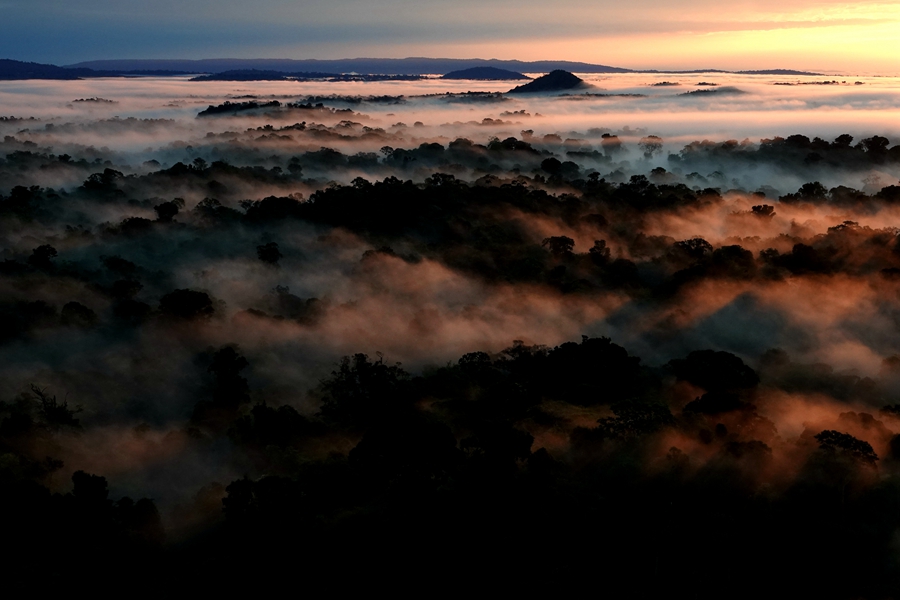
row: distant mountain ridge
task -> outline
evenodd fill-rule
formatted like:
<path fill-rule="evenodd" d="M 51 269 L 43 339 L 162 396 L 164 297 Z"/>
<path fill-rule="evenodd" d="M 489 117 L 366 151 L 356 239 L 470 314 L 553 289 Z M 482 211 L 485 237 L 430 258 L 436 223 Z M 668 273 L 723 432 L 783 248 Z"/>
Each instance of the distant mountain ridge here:
<path fill-rule="evenodd" d="M 196 75 L 207 74 L 215 75 L 229 71 L 266 71 L 272 74 L 282 73 L 286 74 L 311 73 L 413 76 L 448 73 L 470 69 L 497 69 L 519 73 L 547 73 L 558 70 L 583 73 L 668 73 L 675 74 L 730 73 L 755 75 L 806 76 L 822 76 L 818 73 L 781 69 L 746 71 L 729 71 L 710 69 L 676 71 L 636 70 L 582 62 L 562 61 L 528 61 L 488 59 L 454 59 L 414 57 L 399 59 L 362 58 L 334 60 L 252 59 L 211 59 L 195 60 L 145 59 L 97 60 L 62 66 L 5 59 L 0 59 L 0 80 L 45 79 L 69 79 L 103 77 Z"/>
<path fill-rule="evenodd" d="M 559 69 L 588 73 L 620 73 L 633 72 L 628 69 L 580 62 L 564 61 L 527 61 L 488 59 L 455 59 L 412 57 L 399 59 L 363 58 L 329 60 L 311 59 L 298 60 L 290 59 L 241 59 L 157 60 L 153 59 L 127 60 L 103 60 L 83 62 L 66 66 L 66 68 L 86 68 L 102 70 L 169 70 L 205 73 L 253 69 L 267 71 L 294 72 L 367 73 L 420 75 L 429 74 L 440 74 L 477 67 L 492 67 L 517 72 L 547 72 Z"/>
<path fill-rule="evenodd" d="M 733 71 L 717 69 L 676 70 L 630 69 L 590 63 L 569 61 L 530 61 L 487 59 L 465 59 L 411 57 L 399 59 L 389 58 L 315 59 L 237 59 L 230 58 L 189 60 L 185 59 L 124 59 L 88 61 L 65 66 L 65 68 L 82 68 L 113 71 L 119 70 L 142 71 L 155 70 L 197 73 L 216 73 L 239 70 L 259 70 L 283 72 L 310 72 L 416 75 L 439 74 L 481 67 L 490 67 L 520 73 L 547 73 L 557 70 L 585 73 L 658 73 L 662 74 L 726 73 L 766 75 L 821 76 L 821 73 L 784 69 Z"/>
<path fill-rule="evenodd" d="M 7 59 L 0 59 L 0 80 L 43 79 L 50 79 L 69 80 L 78 79 L 79 75 L 75 71 L 52 65 L 38 63 L 18 61 Z"/>
<path fill-rule="evenodd" d="M 310 72 L 302 72 L 264 71 L 252 69 L 248 70 L 227 71 L 193 77 L 190 81 L 303 81 L 316 80 L 339 81 L 380 81 L 403 80 L 409 81 L 423 79 L 421 75 L 408 75 L 396 74 L 392 75 L 374 74 L 351 74 Z"/>
<path fill-rule="evenodd" d="M 54 80 L 74 80 L 84 78 L 136 76 L 171 76 L 188 74 L 180 71 L 158 70 L 123 70 L 107 71 L 84 68 L 61 67 L 54 65 L 5 59 L 0 59 L 0 80 L 24 80 L 31 79 Z"/>

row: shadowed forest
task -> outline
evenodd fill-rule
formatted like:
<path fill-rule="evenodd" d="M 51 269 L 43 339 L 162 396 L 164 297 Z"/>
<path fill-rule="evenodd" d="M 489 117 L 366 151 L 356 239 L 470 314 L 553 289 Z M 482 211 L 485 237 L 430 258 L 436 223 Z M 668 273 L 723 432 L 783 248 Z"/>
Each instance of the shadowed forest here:
<path fill-rule="evenodd" d="M 624 75 L 590 79 L 590 86 L 554 95 L 511 94 L 495 81 L 289 82 L 68 82 L 3 84 L 0 98 L 20 114 L 0 117 L 0 508 L 7 548 L 7 588 L 16 591 L 135 586 L 148 590 L 262 591 L 269 582 L 317 592 L 369 590 L 593 590 L 613 596 L 894 598 L 900 590 L 900 131 L 895 131 L 899 96 L 892 83 L 746 76 L 699 82 Z M 815 106 L 832 110 L 819 123 Z"/>

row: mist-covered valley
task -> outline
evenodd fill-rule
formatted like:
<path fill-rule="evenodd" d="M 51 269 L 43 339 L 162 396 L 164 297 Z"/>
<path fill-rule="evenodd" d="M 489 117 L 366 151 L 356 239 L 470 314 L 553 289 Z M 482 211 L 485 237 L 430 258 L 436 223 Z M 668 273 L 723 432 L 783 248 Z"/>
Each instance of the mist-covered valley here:
<path fill-rule="evenodd" d="M 434 582 L 456 572 L 463 587 L 499 570 L 518 584 L 576 586 L 601 576 L 620 596 L 641 597 L 672 589 L 699 597 L 754 596 L 788 577 L 785 592 L 885 598 L 898 592 L 900 516 L 900 80 L 884 77 L 631 73 L 581 76 L 590 87 L 556 94 L 507 94 L 513 82 L 438 80 L 364 82 L 191 82 L 186 77 L 0 82 L 0 350 L 0 465 L 6 513 L 22 515 L 11 541 L 32 557 L 50 540 L 59 551 L 54 565 L 18 559 L 14 585 L 24 590 L 48 568 L 55 586 L 102 559 L 126 579 L 162 571 L 160 580 L 228 587 L 238 572 L 303 570 L 309 590 L 323 590 L 348 572 L 353 586 L 369 581 Z"/>

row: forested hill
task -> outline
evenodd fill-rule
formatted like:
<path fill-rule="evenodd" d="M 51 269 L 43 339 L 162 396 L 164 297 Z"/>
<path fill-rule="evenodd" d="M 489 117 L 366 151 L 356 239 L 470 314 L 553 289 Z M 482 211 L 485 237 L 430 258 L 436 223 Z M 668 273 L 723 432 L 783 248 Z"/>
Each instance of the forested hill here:
<path fill-rule="evenodd" d="M 110 77 L 145 76 L 171 76 L 191 74 L 185 71 L 152 69 L 137 70 L 125 68 L 114 70 L 100 70 L 80 67 L 76 68 L 62 67 L 54 65 L 5 59 L 0 59 L 0 80 L 26 80 L 31 79 L 54 80 L 74 80 L 86 78 Z"/>
<path fill-rule="evenodd" d="M 252 59 L 214 59 L 192 60 L 171 59 L 97 60 L 62 66 L 5 59 L 0 59 L 0 80 L 48 79 L 67 80 L 82 78 L 131 76 L 171 76 L 191 74 L 218 74 L 226 72 L 323 73 L 339 74 L 344 73 L 405 75 L 446 74 L 467 69 L 491 69 L 523 73 L 544 73 L 560 70 L 582 73 L 627 73 L 631 72 L 662 73 L 677 71 L 636 70 L 589 63 L 566 61 L 536 61 L 464 59 L 416 58 L 392 59 L 359 58 L 334 60 Z M 776 69 L 761 71 L 745 71 L 740 74 L 801 76 L 818 74 L 801 71 Z M 728 72 L 713 69 L 678 71 L 684 73 Z"/>
<path fill-rule="evenodd" d="M 477 67 L 492 67 L 519 72 L 547 72 L 557 69 L 589 73 L 629 73 L 630 69 L 581 62 L 561 61 L 535 61 L 468 59 L 422 58 L 416 57 L 403 59 L 361 58 L 332 60 L 250 59 L 159 60 L 101 60 L 78 63 L 67 67 L 109 70 L 160 69 L 212 73 L 233 70 L 245 70 L 250 69 L 295 72 L 425 74 L 446 73 L 453 71 Z"/>
<path fill-rule="evenodd" d="M 35 79 L 78 79 L 79 77 L 75 71 L 52 65 L 29 62 L 25 62 L 6 59 L 0 59 L 0 80 Z"/>

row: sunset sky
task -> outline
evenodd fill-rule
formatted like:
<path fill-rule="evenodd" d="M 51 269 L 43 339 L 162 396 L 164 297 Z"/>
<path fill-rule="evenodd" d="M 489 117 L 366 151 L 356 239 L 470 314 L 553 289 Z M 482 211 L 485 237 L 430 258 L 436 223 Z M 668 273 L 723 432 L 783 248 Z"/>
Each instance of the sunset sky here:
<path fill-rule="evenodd" d="M 736 69 L 788 68 L 900 75 L 900 4 L 893 2 L 850 2 L 831 0 L 763 0 L 723 3 L 718 0 L 564 0 L 553 2 L 530 0 L 307 0 L 241 0 L 157 0 L 78 0 L 0 0 L 0 57 L 67 64 L 83 60 L 121 58 L 204 58 L 223 57 L 320 58 L 429 56 L 433 57 L 576 60 L 634 68 L 713 68 Z"/>

